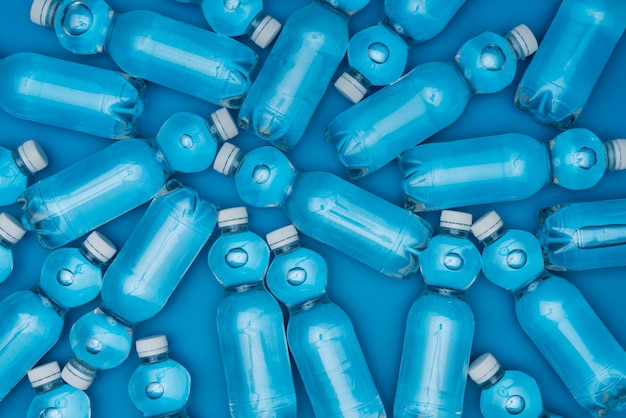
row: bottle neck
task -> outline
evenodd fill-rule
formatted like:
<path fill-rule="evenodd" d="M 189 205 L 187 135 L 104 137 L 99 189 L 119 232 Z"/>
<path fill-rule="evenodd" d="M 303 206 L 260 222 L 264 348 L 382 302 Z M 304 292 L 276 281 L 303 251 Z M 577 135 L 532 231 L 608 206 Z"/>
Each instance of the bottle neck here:
<path fill-rule="evenodd" d="M 251 37 L 265 18 L 269 16 L 268 14 L 263 11 L 260 11 L 254 18 L 247 27 L 245 32 L 247 36 Z"/>
<path fill-rule="evenodd" d="M 244 232 L 248 230 L 248 224 L 246 223 L 241 223 L 243 224 L 232 225 L 221 227 L 220 230 L 221 235 L 228 235 L 241 232 Z"/>
<path fill-rule="evenodd" d="M 45 12 L 45 16 L 42 17 L 41 21 L 43 26 L 49 28 L 53 28 L 55 25 L 55 18 L 61 4 L 63 0 L 50 0 L 48 8 Z"/>
<path fill-rule="evenodd" d="M 503 225 L 489 235 L 481 240 L 482 244 L 485 246 L 491 245 L 492 243 L 496 241 L 504 235 L 508 230 L 508 228 L 504 225 Z"/>
<path fill-rule="evenodd" d="M 7 249 L 11 248 L 14 244 L 14 243 L 5 239 L 1 237 L 0 238 L 0 247 L 3 247 Z"/>
<path fill-rule="evenodd" d="M 427 285 L 424 289 L 423 294 L 431 294 L 436 293 L 445 296 L 457 298 L 465 301 L 465 291 L 457 289 L 449 288 L 433 285 Z"/>
<path fill-rule="evenodd" d="M 387 29 L 392 33 L 397 36 L 404 41 L 408 48 L 412 46 L 417 43 L 415 40 L 409 37 L 404 33 L 404 29 L 393 22 L 388 16 L 384 15 L 380 23 L 379 24 Z"/>
<path fill-rule="evenodd" d="M 228 170 L 225 174 L 225 175 L 229 176 L 233 176 L 236 174 L 240 167 L 244 159 L 246 154 L 240 150 L 238 150 L 236 155 L 232 157 L 232 162 Z"/>
<path fill-rule="evenodd" d="M 22 174 L 26 176 L 32 176 L 34 173 L 29 170 L 25 163 L 20 154 L 17 150 L 13 150 L 12 153 L 12 157 L 15 163 Z"/>
<path fill-rule="evenodd" d="M 142 364 L 150 364 L 157 363 L 165 361 L 169 359 L 169 355 L 168 351 L 163 353 L 157 354 L 152 356 L 148 356 L 140 358 L 141 365 Z"/>
<path fill-rule="evenodd" d="M 41 288 L 39 284 L 32 289 L 32 292 L 39 296 L 45 304 L 48 303 L 53 307 L 56 312 L 60 317 L 64 317 L 68 310 L 69 309 L 65 307 L 57 301 L 52 298 L 48 295 L 46 293 L 43 288 Z"/>
<path fill-rule="evenodd" d="M 34 389 L 37 394 L 40 394 L 48 392 L 61 386 L 64 384 L 63 380 L 59 376 L 58 378 L 52 381 L 36 387 Z"/>
<path fill-rule="evenodd" d="M 525 59 L 526 55 L 525 55 L 523 46 L 522 46 L 517 38 L 513 36 L 511 32 L 509 32 L 503 37 L 513 52 L 515 56 L 517 61 Z"/>
<path fill-rule="evenodd" d="M 102 267 L 105 263 L 100 260 L 95 256 L 88 250 L 83 246 L 79 250 L 81 254 L 85 259 L 93 265 L 97 267 Z"/>
<path fill-rule="evenodd" d="M 455 228 L 444 227 L 442 226 L 439 233 L 443 235 L 461 238 L 467 238 L 469 234 L 469 231 Z"/>
<path fill-rule="evenodd" d="M 296 250 L 296 249 L 300 248 L 300 244 L 299 240 L 298 240 L 287 244 L 286 244 L 273 250 L 275 256 L 278 256 L 289 253 Z"/>
<path fill-rule="evenodd" d="M 505 373 L 505 371 L 500 367 L 494 374 L 491 378 L 479 385 L 483 390 L 489 389 L 490 387 L 494 386 L 497 382 L 501 380 Z"/>

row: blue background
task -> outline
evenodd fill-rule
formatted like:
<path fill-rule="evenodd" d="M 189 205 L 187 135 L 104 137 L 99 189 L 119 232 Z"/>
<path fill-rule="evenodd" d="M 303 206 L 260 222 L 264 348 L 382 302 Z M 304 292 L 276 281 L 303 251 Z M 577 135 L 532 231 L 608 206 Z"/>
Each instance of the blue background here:
<path fill-rule="evenodd" d="M 330 265 L 328 295 L 348 313 L 352 320 L 389 415 L 392 411 L 406 316 L 411 304 L 424 287 L 419 274 L 406 281 L 389 278 L 305 236 L 304 245 L 321 253 Z M 138 325 L 134 335 L 139 338 L 162 332 L 169 337 L 171 357 L 185 365 L 193 376 L 188 412 L 193 417 L 228 417 L 228 410 L 215 324 L 215 312 L 223 291 L 208 269 L 206 258 L 209 247 L 217 235 L 217 230 L 165 307 L 156 317 Z M 476 327 L 472 359 L 486 351 L 492 351 L 506 368 L 526 371 L 538 380 L 547 409 L 567 417 L 585 416 L 552 369 L 521 330 L 515 317 L 512 296 L 480 276 L 466 296 L 475 313 Z M 553 0 L 504 1 L 500 0 L 469 0 L 438 37 L 412 48 L 407 69 L 424 62 L 451 60 L 464 41 L 488 29 L 501 34 L 520 23 L 526 23 L 541 40 L 560 2 Z M 512 86 L 496 94 L 473 97 L 458 122 L 429 139 L 429 143 L 510 132 L 522 132 L 546 142 L 559 133 L 556 129 L 535 123 L 531 117 L 513 107 L 514 92 L 526 63 L 522 63 Z M 11 149 L 30 137 L 43 143 L 51 164 L 34 179 L 41 179 L 110 144 L 111 140 L 19 120 L 0 110 L 0 145 Z M 624 74 L 626 47 L 622 39 L 575 126 L 588 128 L 604 139 L 626 137 L 626 78 Z M 0 57 L 24 50 L 107 68 L 116 68 L 108 56 L 76 56 L 61 48 L 52 31 L 35 25 L 29 21 L 30 0 L 5 1 L 0 16 Z M 462 208 L 477 217 L 495 208 L 509 227 L 535 231 L 538 210 L 551 204 L 625 197 L 626 173 L 610 173 L 593 190 L 574 192 L 550 185 L 529 200 Z M 625 269 L 607 269 L 598 271 L 561 274 L 578 287 L 622 345 L 626 345 L 626 328 L 622 321 L 626 291 Z M 347 178 L 331 147 L 323 138 L 324 128 L 336 114 L 350 105 L 333 87 L 328 89 L 305 135 L 289 156 L 299 170 L 325 170 Z M 140 417 L 127 395 L 127 380 L 138 364 L 134 349 L 126 362 L 116 369 L 102 371 L 87 393 L 91 396 L 94 417 Z M 217 107 L 148 82 L 145 95 L 146 109 L 138 127 L 141 137 L 153 137 L 162 123 L 176 111 L 190 111 L 206 116 Z M 14 272 L 0 287 L 0 299 L 16 290 L 35 286 L 47 251 L 39 247 L 34 235 L 28 234 L 14 249 L 16 263 Z M 224 208 L 243 204 L 234 191 L 234 181 L 211 170 L 198 174 L 174 176 L 199 190 L 202 196 Z M 208 28 L 199 8 L 166 0 L 109 0 L 111 7 L 120 12 L 136 9 L 150 9 L 197 26 Z M 402 203 L 399 183 L 402 176 L 395 162 L 355 183 L 398 205 Z M 0 417 L 23 417 L 34 394 L 25 378 L 0 405 Z M 75 320 L 98 305 L 98 300 L 68 313 L 65 329 L 57 345 L 43 358 L 42 362 L 57 360 L 62 366 L 72 354 L 68 342 L 68 331 Z M 289 222 L 280 209 L 249 209 L 251 230 L 262 235 Z M 132 228 L 145 209 L 145 205 L 100 228 L 120 248 Z M 374 0 L 350 20 L 351 33 L 377 22 L 382 14 L 383 0 Z M 291 12 L 305 4 L 305 0 L 265 0 L 265 10 L 284 23 Z M 468 380 L 464 411 L 466 417 L 479 417 L 479 389 Z M 296 374 L 299 417 L 314 416 L 301 382 Z M 232 143 L 246 150 L 265 144 L 259 139 L 243 131 Z M 439 212 L 423 214 L 427 220 L 437 226 Z M 15 205 L 1 208 L 19 217 L 20 211 Z M 344 60 L 333 81 L 347 65 Z M 253 46 L 262 59 L 266 53 Z"/>

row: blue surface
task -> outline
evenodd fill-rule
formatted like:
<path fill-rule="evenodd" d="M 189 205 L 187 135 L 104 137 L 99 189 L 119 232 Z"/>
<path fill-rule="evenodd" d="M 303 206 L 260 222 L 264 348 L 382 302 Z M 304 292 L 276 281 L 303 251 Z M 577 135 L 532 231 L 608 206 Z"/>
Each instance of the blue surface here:
<path fill-rule="evenodd" d="M 407 312 L 424 285 L 419 274 L 406 281 L 390 278 L 303 235 L 303 245 L 321 253 L 329 265 L 328 296 L 350 316 L 387 411 L 392 410 Z M 224 291 L 208 269 L 205 247 L 162 311 L 155 317 L 137 326 L 136 338 L 162 333 L 167 335 L 173 357 L 188 369 L 192 377 L 188 413 L 194 417 L 228 417 L 228 407 L 214 316 Z M 490 350 L 507 370 L 525 371 L 538 381 L 546 409 L 569 418 L 586 417 L 560 380 L 517 323 L 512 296 L 480 275 L 466 295 L 475 315 L 476 327 L 471 359 Z M 424 62 L 449 60 L 466 40 L 486 30 L 501 34 L 520 23 L 526 23 L 541 40 L 560 2 L 540 0 L 505 2 L 497 0 L 469 0 L 440 35 L 411 49 L 409 56 L 409 69 Z M 512 105 L 516 87 L 527 61 L 521 63 L 513 84 L 498 93 L 473 97 L 460 119 L 425 142 L 435 142 L 515 132 L 526 134 L 547 142 L 560 132 L 555 128 L 541 125 Z M 34 178 L 40 180 L 108 145 L 113 141 L 16 119 L 0 110 L 0 146 L 13 148 L 30 137 L 42 142 L 51 164 Z M 626 79 L 624 75 L 626 41 L 620 40 L 575 126 L 589 129 L 603 140 L 626 136 Z M 477 217 L 495 208 L 509 227 L 533 232 L 538 228 L 537 212 L 552 204 L 625 197 L 626 173 L 609 173 L 589 191 L 570 191 L 551 184 L 530 198 L 522 201 L 461 208 Z M 0 19 L 1 34 L 0 56 L 27 51 L 112 69 L 116 66 L 106 55 L 76 56 L 63 49 L 51 31 L 29 22 L 29 0 L 5 2 Z M 575 284 L 620 343 L 626 346 L 626 327 L 623 323 L 623 309 L 626 286 L 623 267 L 593 271 L 567 272 L 558 274 Z M 351 104 L 332 87 L 327 90 L 304 136 L 288 156 L 297 169 L 305 171 L 324 170 L 348 179 L 333 147 L 324 140 L 324 129 L 334 116 Z M 128 380 L 139 363 L 134 351 L 120 368 L 102 371 L 88 392 L 91 399 L 94 417 L 141 417 L 129 399 L 126 389 Z M 190 111 L 206 117 L 217 108 L 210 104 L 148 82 L 145 115 L 138 121 L 140 137 L 153 137 L 164 121 L 177 111 Z M 50 252 L 39 247 L 34 234 L 28 234 L 13 248 L 16 260 L 14 272 L 0 287 L 0 299 L 17 290 L 31 287 L 37 282 L 43 261 Z M 209 169 L 199 174 L 177 174 L 172 176 L 199 190 L 201 196 L 224 208 L 243 204 L 236 194 L 234 181 Z M 109 0 L 115 10 L 124 11 L 145 8 L 206 28 L 207 24 L 198 7 L 165 0 Z M 398 205 L 402 204 L 399 170 L 395 162 L 354 183 Z M 281 208 L 250 208 L 250 229 L 261 236 L 289 222 Z M 61 339 L 42 361 L 58 360 L 62 366 L 72 356 L 67 332 L 76 319 L 99 304 L 97 299 L 88 305 L 69 311 Z M 34 394 L 25 378 L 0 405 L 0 416 L 23 417 Z M 143 205 L 99 229 L 120 248 L 148 205 Z M 350 34 L 377 22 L 382 14 L 383 0 L 375 0 L 349 20 Z M 284 23 L 289 14 L 308 2 L 301 0 L 286 1 L 266 0 L 265 10 Z M 464 417 L 479 418 L 479 387 L 467 381 Z M 308 418 L 314 416 L 300 379 L 296 374 L 299 417 Z M 246 151 L 267 144 L 250 133 L 243 133 L 232 142 Z M 434 225 L 438 224 L 439 211 L 423 215 Z M 21 210 L 15 205 L 1 208 L 18 217 Z M 348 66 L 344 59 L 333 80 Z M 244 39 L 263 58 L 267 54 Z M 208 246 L 219 235 L 215 230 Z"/>

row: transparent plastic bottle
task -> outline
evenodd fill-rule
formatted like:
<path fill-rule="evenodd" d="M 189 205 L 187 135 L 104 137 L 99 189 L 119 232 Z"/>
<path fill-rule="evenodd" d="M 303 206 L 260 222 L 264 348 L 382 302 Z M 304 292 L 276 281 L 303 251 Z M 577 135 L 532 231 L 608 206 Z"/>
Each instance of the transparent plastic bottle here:
<path fill-rule="evenodd" d="M 248 47 L 232 39 L 162 15 L 148 10 L 136 10 L 123 13 L 115 13 L 104 0 L 33 0 L 30 16 L 33 23 L 54 29 L 57 37 L 63 47 L 76 54 L 94 54 L 106 52 L 119 67 L 126 73 L 224 107 L 238 108 L 251 84 L 250 75 L 257 63 L 257 55 Z"/>
<path fill-rule="evenodd" d="M 103 137 L 122 139 L 134 136 L 137 131 L 136 121 L 142 115 L 144 108 L 142 95 L 146 84 L 140 79 L 118 72 L 58 59 L 33 53 L 22 52 L 0 59 L 0 107 L 14 117 L 87 133 Z"/>
<path fill-rule="evenodd" d="M 190 394 L 191 376 L 185 367 L 179 363 L 169 358 L 169 348 L 168 341 L 165 335 L 155 335 L 155 336 L 143 338 L 136 341 L 136 348 L 141 364 L 132 374 L 128 383 L 128 393 L 132 402 L 145 417 L 160 418 L 188 418 L 185 408 Z"/>
<path fill-rule="evenodd" d="M 0 206 L 9 205 L 15 203 L 21 194 L 26 188 L 29 177 L 42 170 L 48 166 L 48 159 L 46 154 L 42 147 L 34 140 L 27 140 L 14 150 L 10 150 L 0 146 Z"/>
<path fill-rule="evenodd" d="M 238 122 L 240 127 L 251 131 L 260 138 L 285 151 L 292 149 L 300 139 L 343 57 L 346 51 L 349 37 L 348 30 L 349 17 L 368 4 L 370 0 L 312 0 L 310 3 L 292 13 L 289 17 L 246 97 L 239 113 Z"/>
<path fill-rule="evenodd" d="M 327 274 L 327 264 L 318 253 L 300 246 L 298 232 L 292 224 L 266 234 L 266 239 L 275 256 L 269 267 L 266 278 L 267 286 L 277 299 L 286 305 L 290 313 L 287 328 L 287 340 L 315 414 L 320 417 L 336 417 L 385 418 L 386 413 L 350 319 L 342 309 L 326 296 Z"/>
<path fill-rule="evenodd" d="M 2 212 L 0 215 L 0 284 L 7 279 L 13 270 L 14 262 L 12 247 L 22 239 L 26 231 L 18 220 L 8 213 Z"/>
<path fill-rule="evenodd" d="M 190 113 L 176 113 L 165 122 L 153 140 L 133 139 L 117 142 L 30 186 L 18 201 L 24 211 L 22 222 L 27 229 L 37 233 L 40 244 L 46 248 L 54 248 L 67 243 L 105 223 L 147 202 L 156 195 L 173 172 L 200 172 L 209 167 L 220 143 L 236 135 L 237 128 L 227 109 L 220 109 L 210 115 L 209 121 Z"/>
<path fill-rule="evenodd" d="M 563 278 L 551 275 L 544 269 L 542 249 L 535 236 L 528 232 L 520 230 L 508 230 L 495 210 L 484 215 L 472 225 L 472 233 L 485 245 L 482 255 L 482 270 L 486 278 L 495 284 L 511 292 L 515 297 L 515 309 L 520 325 L 562 380 L 581 407 L 594 417 L 602 417 L 609 411 L 622 411 L 626 409 L 626 353 L 575 286 Z"/>
<path fill-rule="evenodd" d="M 91 418 L 91 403 L 89 398 L 86 393 L 71 386 L 63 382 L 61 375 L 61 371 L 58 363 L 54 361 L 34 368 L 28 371 L 28 378 L 36 394 L 29 406 L 26 416 L 26 418 L 52 418 L 56 417 L 61 418 L 65 417 L 70 418 Z"/>
<path fill-rule="evenodd" d="M 582 190 L 590 188 L 599 182 L 606 172 L 626 169 L 626 140 L 620 139 L 603 141 L 587 129 L 577 128 L 562 133 L 546 144 L 524 134 L 514 133 L 453 141 L 422 144 L 404 152 L 399 158 L 399 165 L 404 176 L 401 184 L 407 209 L 417 212 L 524 199 L 533 195 L 551 182 L 570 190 Z"/>
<path fill-rule="evenodd" d="M 394 406 L 394 417 L 460 417 L 462 413 L 467 374 L 474 332 L 474 317 L 471 309 L 465 300 L 465 292 L 478 276 L 481 266 L 480 253 L 467 237 L 472 221 L 472 214 L 452 211 L 441 211 L 440 230 L 420 256 L 420 269 L 426 285 L 425 289 L 412 305 L 408 314 Z"/>
<path fill-rule="evenodd" d="M 554 18 L 541 42 L 539 49 L 523 75 L 515 97 L 516 106 L 520 109 L 530 112 L 537 121 L 546 124 L 551 124 L 563 129 L 569 128 L 581 112 L 604 68 L 626 27 L 626 4 L 621 0 L 563 0 Z"/>
<path fill-rule="evenodd" d="M 245 203 L 258 207 L 282 207 L 291 221 L 300 231 L 386 275 L 399 278 L 409 278 L 419 268 L 418 255 L 428 244 L 433 229 L 425 220 L 333 174 L 324 172 L 297 172 L 283 153 L 272 147 L 259 147 L 246 154 L 232 144 L 226 143 L 219 150 L 212 167 L 222 174 L 235 176 L 235 183 L 239 195 Z"/>
<path fill-rule="evenodd" d="M 245 206 L 219 210 L 217 223 L 222 235 L 215 240 L 208 253 L 208 264 L 215 277 L 225 289 L 224 298 L 218 307 L 216 321 L 231 413 L 232 418 L 281 417 L 296 417 L 297 409 L 295 389 L 293 381 L 281 307 L 265 286 L 264 279 L 270 256 L 268 246 L 262 238 L 248 230 L 248 215 Z M 240 323 L 245 317 L 245 327 Z"/>
<path fill-rule="evenodd" d="M 359 178 L 377 170 L 393 160 L 404 151 L 425 140 L 457 120 L 473 95 L 492 93 L 502 90 L 512 82 L 517 69 L 517 61 L 525 58 L 533 53 L 537 45 L 533 33 L 524 25 L 519 25 L 504 36 L 489 32 L 485 32 L 465 42 L 453 60 L 445 62 L 433 62 L 419 65 L 395 82 L 342 112 L 331 121 L 326 130 L 326 139 L 336 147 L 341 164 L 345 166 L 351 178 Z"/>

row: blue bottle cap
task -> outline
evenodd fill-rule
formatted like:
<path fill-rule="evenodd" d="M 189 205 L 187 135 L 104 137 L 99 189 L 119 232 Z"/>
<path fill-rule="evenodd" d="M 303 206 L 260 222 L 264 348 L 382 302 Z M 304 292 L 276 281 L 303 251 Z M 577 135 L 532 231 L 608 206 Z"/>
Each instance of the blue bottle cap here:
<path fill-rule="evenodd" d="M 29 380 L 31 384 L 32 388 L 36 388 L 58 379 L 61 377 L 61 371 L 58 362 L 53 361 L 31 369 L 27 374 Z"/>

